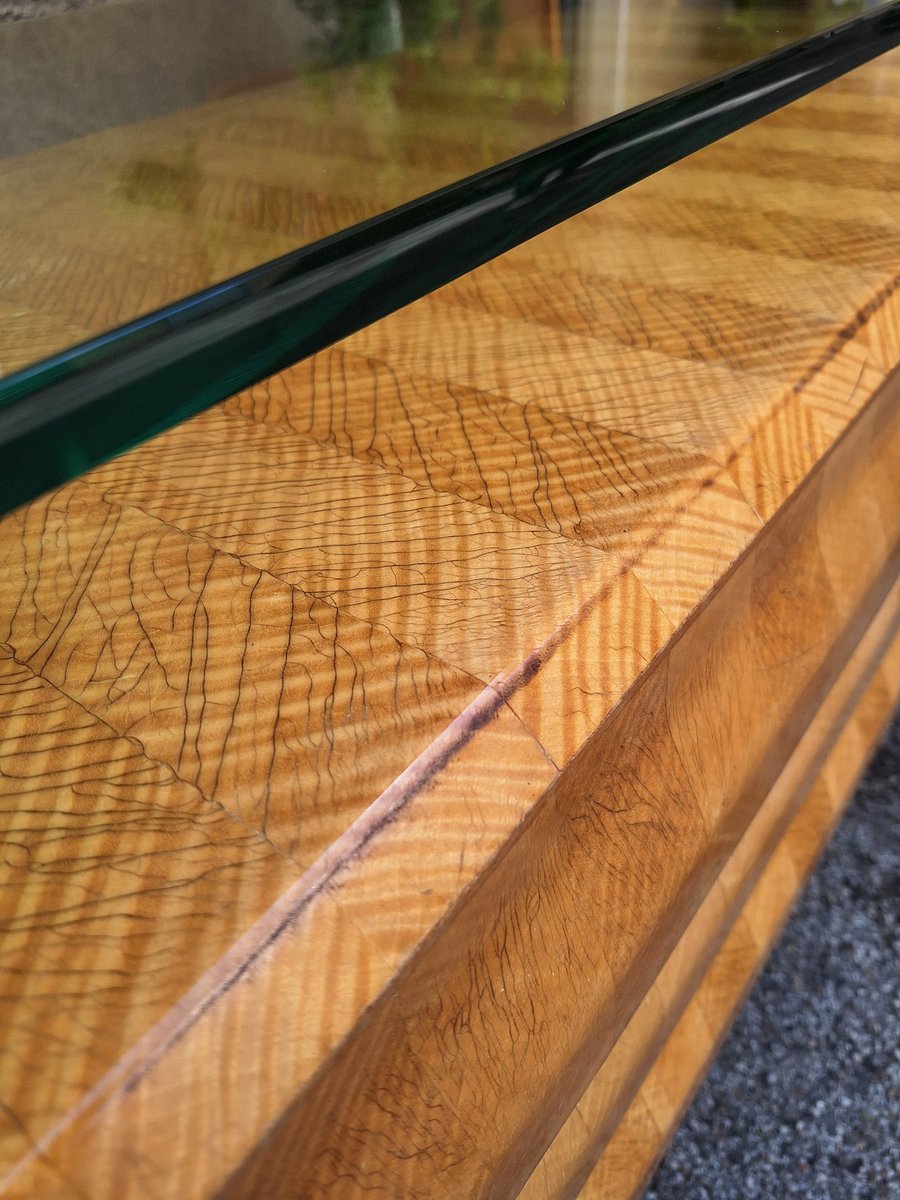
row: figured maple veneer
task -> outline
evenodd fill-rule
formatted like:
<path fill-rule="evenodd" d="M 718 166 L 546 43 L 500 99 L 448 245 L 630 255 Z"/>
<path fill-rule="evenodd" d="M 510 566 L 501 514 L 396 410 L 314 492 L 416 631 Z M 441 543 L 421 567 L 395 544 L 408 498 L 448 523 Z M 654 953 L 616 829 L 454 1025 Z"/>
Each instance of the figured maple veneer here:
<path fill-rule="evenodd" d="M 895 622 L 900 506 L 899 116 L 895 54 L 654 177 L 402 311 L 7 517 L 0 527 L 0 634 L 6 743 L 0 776 L 4 848 L 0 993 L 10 1033 L 0 1063 L 2 1194 L 18 1198 L 448 1197 L 571 1194 L 601 1156 L 593 1193 L 618 1200 L 640 1183 L 778 920 L 754 910 L 755 881 L 785 872 L 769 914 L 782 913 L 797 885 L 801 827 L 817 846 L 896 693 L 896 660 L 878 666 Z M 870 677 L 876 679 L 843 738 L 825 757 Z M 619 1166 L 638 1135 L 647 1143 L 631 1174 Z M 703 1011 L 710 1024 L 689 1056 L 684 1043 Z M 683 1054 L 689 1079 L 673 1091 L 671 1064 Z"/>
<path fill-rule="evenodd" d="M 0 160 L 0 262 L 0 373 L 7 373 L 234 275 L 592 123 L 811 34 L 810 17 L 782 5 L 774 31 L 737 30 L 705 9 L 673 4 L 664 12 L 655 0 L 631 0 L 624 25 L 612 14 L 580 13 L 565 19 L 556 0 L 520 0 L 497 9 L 486 28 L 463 4 L 461 28 L 439 21 L 418 50 L 416 33 L 408 53 L 327 67 L 302 63 L 279 82 L 265 82 L 266 34 L 259 23 L 226 89 L 217 94 L 209 74 L 213 58 L 229 74 L 220 29 L 198 55 L 198 64 L 166 94 L 168 102 L 194 105 L 136 122 L 138 112 L 166 109 L 160 96 L 141 97 L 150 76 L 122 65 L 154 51 L 113 14 L 59 15 L 41 40 L 36 27 L 7 26 L 0 43 L 10 63 L 3 138 L 7 147 L 70 139 Z M 48 81 L 47 61 L 72 57 L 71 45 L 116 45 L 117 68 L 98 49 L 106 80 L 91 74 L 90 55 L 77 54 L 79 70 L 93 87 L 78 89 L 67 71 Z M 168 32 L 171 40 L 194 19 L 182 5 Z M 75 138 L 87 118 L 87 128 L 107 120 L 114 126 Z M 860 135 L 879 133 L 878 114 L 871 114 Z M 242 34 L 233 27 L 224 39 L 235 46 Z M 275 58 L 283 68 L 290 53 L 285 45 Z M 53 113 L 69 92 L 66 111 Z"/>
<path fill-rule="evenodd" d="M 309 865 L 347 825 L 481 689 L 478 682 L 384 631 L 322 601 L 239 559 L 134 508 L 108 504 L 89 488 L 77 484 L 13 514 L 0 553 L 0 638 L 21 661 L 224 809 L 246 820 L 303 866 Z"/>
<path fill-rule="evenodd" d="M 774 943 L 792 904 L 841 812 L 874 743 L 900 696 L 900 647 L 896 641 L 826 760 L 822 772 L 775 851 L 691 1000 L 608 1143 L 580 1195 L 586 1200 L 628 1199 L 639 1194 L 649 1178 L 755 974 Z M 545 1193 L 526 1190 L 520 1194 L 534 1198 Z M 554 1189 L 550 1195 L 567 1194 Z"/>
<path fill-rule="evenodd" d="M 900 696 L 900 585 L 896 583 L 774 784 L 615 1045 L 519 1195 L 526 1200 L 556 1200 L 581 1194 L 586 1174 L 600 1157 L 583 1194 L 587 1197 L 629 1197 L 649 1173 L 698 1082 L 743 993 L 761 963 L 862 768 L 868 752 Z"/>
<path fill-rule="evenodd" d="M 0 1155 L 7 1169 L 22 1153 L 21 1138 L 49 1128 L 61 1115 L 75 1109 L 99 1074 L 120 1059 L 155 1021 L 167 1015 L 202 970 L 212 966 L 246 927 L 248 916 L 263 911 L 294 879 L 297 869 L 260 836 L 167 767 L 144 755 L 136 738 L 124 737 L 5 652 L 0 653 L 0 718 L 4 735 L 0 755 L 0 815 L 3 835 L 0 874 L 2 1013 Z"/>
<path fill-rule="evenodd" d="M 418 956 L 394 978 L 389 996 L 347 1040 L 321 1075 L 314 1079 L 223 1193 L 230 1197 L 340 1194 L 369 1186 L 375 1170 L 383 1195 L 515 1194 L 534 1165 L 533 1156 L 608 1053 L 783 768 L 806 725 L 828 696 L 857 640 L 877 614 L 896 575 L 898 533 L 900 505 L 894 474 L 879 470 L 876 449 L 890 465 L 900 451 L 900 415 L 895 387 L 882 390 L 819 470 L 780 512 L 714 595 L 582 748 L 507 846 Z M 855 537 L 859 513 L 885 505 L 890 526 L 871 526 L 865 550 L 838 572 L 822 548 Z M 401 1129 L 407 1131 L 396 1156 L 386 1149 Z"/>

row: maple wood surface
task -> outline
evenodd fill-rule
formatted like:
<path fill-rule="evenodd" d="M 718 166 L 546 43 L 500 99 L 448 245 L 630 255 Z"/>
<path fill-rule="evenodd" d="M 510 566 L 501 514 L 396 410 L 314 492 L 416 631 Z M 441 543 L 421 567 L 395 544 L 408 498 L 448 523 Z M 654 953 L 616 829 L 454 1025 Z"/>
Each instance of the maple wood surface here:
<path fill-rule="evenodd" d="M 433 32 L 419 43 L 411 11 L 402 15 L 412 41 L 405 52 L 337 64 L 308 62 L 316 34 L 289 0 L 268 0 L 249 17 L 234 0 L 220 0 L 214 20 L 202 1 L 140 0 L 130 13 L 117 5 L 2 26 L 0 37 L 4 89 L 0 109 L 0 374 L 4 374 L 338 231 L 619 112 L 811 35 L 823 21 L 792 3 L 771 5 L 748 21 L 718 5 L 630 0 L 627 14 L 610 5 L 582 6 L 561 14 L 559 0 L 497 0 L 489 6 L 468 0 L 434 13 Z M 270 62 L 279 25 L 294 32 Z M 6 147 L 42 146 L 12 155 Z M 98 122 L 109 126 L 75 137 Z"/>
<path fill-rule="evenodd" d="M 645 1183 L 700 1080 L 743 995 L 770 949 L 797 893 L 851 793 L 869 753 L 900 695 L 900 638 L 897 634 L 900 588 L 896 583 L 779 776 L 603 1065 L 589 1085 L 520 1194 L 526 1200 L 544 1200 L 579 1194 L 589 1198 L 630 1197 Z"/>
<path fill-rule="evenodd" d="M 900 56 L 892 54 L 668 169 L 356 335 L 22 509 L 0 524 L 0 707 L 3 711 L 0 989 L 5 1035 L 0 1056 L 0 1192 L 13 1197 L 510 1196 L 586 1175 L 605 1147 L 590 1195 L 625 1196 L 638 1185 L 684 1097 L 670 1092 L 667 1114 L 637 1088 L 664 1068 L 702 976 L 751 910 L 754 881 L 796 851 L 795 824 L 825 785 L 812 847 L 847 789 L 813 781 L 859 768 L 887 710 L 893 658 L 878 666 L 897 616 L 900 311 Z M 608 1166 L 644 1120 L 654 1127 L 634 1180 Z M 880 700 L 852 721 L 853 751 L 828 750 L 870 676 Z M 761 933 L 728 987 L 738 994 L 770 939 Z M 734 1001 L 727 999 L 689 1062 L 696 1073 Z M 566 1141 L 581 1117 L 589 1136 Z"/>

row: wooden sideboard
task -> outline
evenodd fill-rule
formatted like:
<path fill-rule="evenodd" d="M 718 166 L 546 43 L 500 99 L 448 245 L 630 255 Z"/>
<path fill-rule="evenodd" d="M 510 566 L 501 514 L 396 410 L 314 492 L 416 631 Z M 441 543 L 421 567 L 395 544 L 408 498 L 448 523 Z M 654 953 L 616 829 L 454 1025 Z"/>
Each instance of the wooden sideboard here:
<path fill-rule="evenodd" d="M 900 691 L 900 374 L 900 54 L 890 54 L 622 193 L 310 359 L 10 515 L 0 526 L 0 710 L 3 714 L 0 990 L 5 1021 L 0 1074 L 0 1195 L 58 1200 L 549 1197 L 626 1198 L 639 1191 L 843 805 Z"/>

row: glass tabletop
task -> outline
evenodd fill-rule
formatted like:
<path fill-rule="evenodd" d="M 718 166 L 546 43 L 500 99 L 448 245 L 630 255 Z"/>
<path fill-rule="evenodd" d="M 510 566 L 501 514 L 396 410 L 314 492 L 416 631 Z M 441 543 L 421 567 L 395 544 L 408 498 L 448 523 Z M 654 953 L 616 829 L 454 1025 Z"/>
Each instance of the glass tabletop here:
<path fill-rule="evenodd" d="M 72 414 L 91 413 L 103 432 L 74 442 L 82 448 L 31 487 L 44 487 L 370 321 L 530 235 L 900 41 L 897 3 L 866 10 L 865 0 L 254 0 L 22 0 L 0 6 L 0 378 L 0 444 L 25 431 L 73 433 Z"/>

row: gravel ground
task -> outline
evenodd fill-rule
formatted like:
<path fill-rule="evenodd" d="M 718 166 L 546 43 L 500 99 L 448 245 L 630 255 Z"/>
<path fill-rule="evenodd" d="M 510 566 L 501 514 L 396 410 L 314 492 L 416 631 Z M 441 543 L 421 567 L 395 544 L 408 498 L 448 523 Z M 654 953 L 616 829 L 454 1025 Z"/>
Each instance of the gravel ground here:
<path fill-rule="evenodd" d="M 900 718 L 899 714 L 797 907 L 769 963 L 753 991 L 648 1190 L 645 1200 L 900 1200 Z"/>

